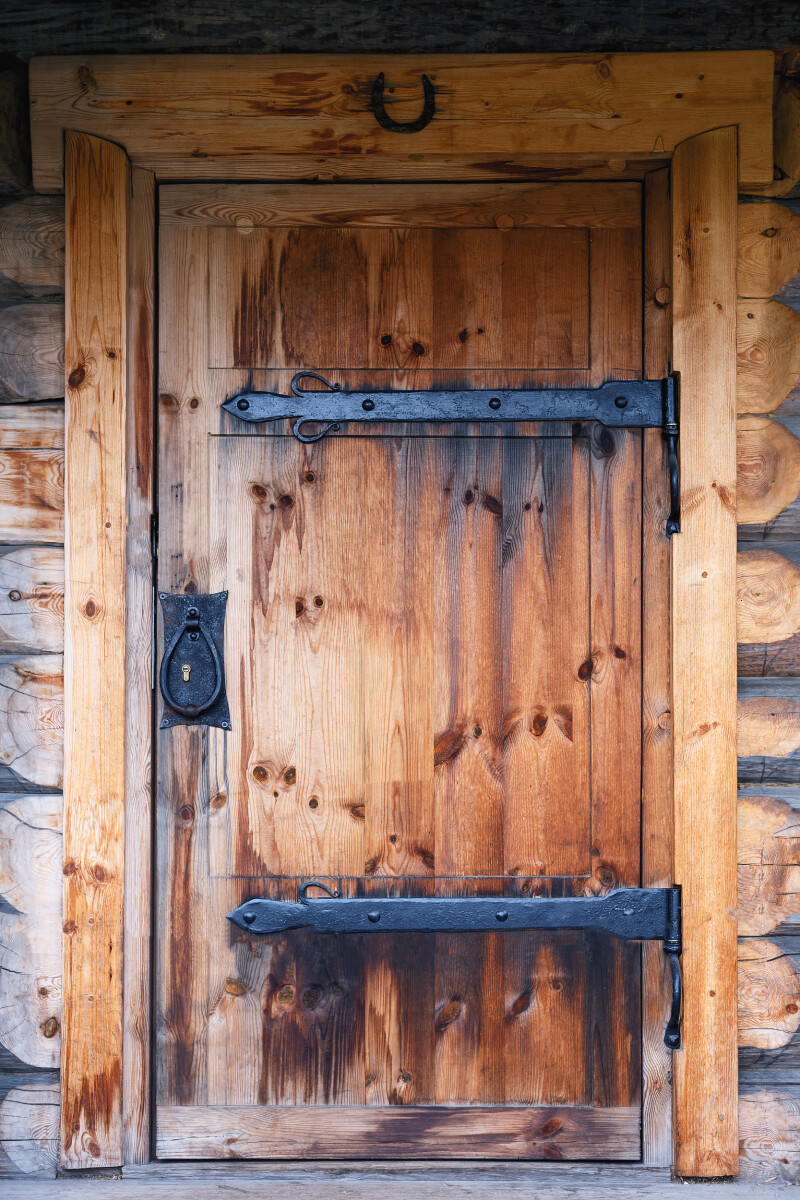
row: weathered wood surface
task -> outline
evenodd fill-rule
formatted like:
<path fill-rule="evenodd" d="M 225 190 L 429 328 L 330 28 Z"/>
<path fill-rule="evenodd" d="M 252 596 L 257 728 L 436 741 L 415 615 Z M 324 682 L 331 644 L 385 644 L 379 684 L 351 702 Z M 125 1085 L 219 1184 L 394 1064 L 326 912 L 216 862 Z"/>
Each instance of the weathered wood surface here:
<path fill-rule="evenodd" d="M 740 300 L 737 307 L 737 409 L 739 413 L 752 414 L 771 412 L 778 408 L 800 380 L 800 315 L 787 305 L 771 300 Z"/>
<path fill-rule="evenodd" d="M 740 1097 L 739 1108 L 741 1163 L 742 1180 L 761 1184 L 777 1180 L 796 1183 L 800 1180 L 800 1092 L 793 1093 L 784 1089 L 746 1089 Z"/>
<path fill-rule="evenodd" d="M 0 558 L 0 654 L 23 653 L 59 653 L 63 651 L 64 635 L 64 554 L 61 548 L 28 546 L 6 551 Z"/>
<path fill-rule="evenodd" d="M 796 700 L 770 696 L 739 699 L 738 708 L 738 754 L 740 758 L 753 756 L 780 757 L 790 755 L 800 747 L 800 694 Z"/>
<path fill-rule="evenodd" d="M 669 510 L 663 439 L 655 429 L 643 431 L 643 469 L 642 698 L 643 722 L 642 763 L 642 886 L 667 887 L 672 881 L 673 796 L 669 618 L 670 614 L 669 545 L 663 533 Z M 662 1039 L 670 996 L 669 968 L 659 944 L 646 943 L 642 947 L 643 994 L 642 1049 L 643 1068 L 642 1145 L 643 1162 L 650 1166 L 670 1166 L 673 1160 L 672 1127 L 672 1055 Z M 644 370 L 646 378 L 661 378 L 669 368 L 671 348 L 671 223 L 668 169 L 648 174 L 644 187 Z"/>
<path fill-rule="evenodd" d="M 800 1025 L 800 976 L 790 956 L 786 954 L 780 944 L 762 939 L 743 939 L 739 946 L 738 1007 L 738 1030 L 739 1046 L 768 1050 L 780 1049 L 788 1044 Z"/>
<path fill-rule="evenodd" d="M 203 1106 L 199 1107 L 162 1107 L 157 1126 L 157 1150 L 165 1158 L 294 1157 L 358 1157 L 367 1145 L 372 1157 L 426 1158 L 433 1155 L 467 1159 L 475 1157 L 524 1157 L 534 1159 L 602 1157 L 607 1160 L 639 1158 L 640 1114 L 638 1108 L 514 1108 L 372 1107 L 348 1109 L 347 1122 L 332 1122 L 323 1107 L 301 1108 L 287 1106 L 242 1108 Z M 360 1139 L 351 1135 L 361 1131 Z"/>
<path fill-rule="evenodd" d="M 777 85 L 773 108 L 773 153 L 774 161 L 773 182 L 752 190 L 758 194 L 779 197 L 792 193 L 800 181 L 800 84 L 796 78 L 785 76 L 776 80 Z"/>
<path fill-rule="evenodd" d="M 154 327 L 155 233 L 155 188 L 152 174 L 135 168 L 132 172 L 128 269 L 128 405 L 126 417 L 127 495 L 126 572 L 126 676 L 125 927 L 124 966 L 123 1094 L 124 1161 L 146 1162 L 150 1155 L 152 996 L 152 830 L 153 824 L 151 762 L 152 717 L 153 593 L 150 520 L 153 507 L 153 409 L 155 354 Z"/>
<path fill-rule="evenodd" d="M 391 228 L 494 228 L 500 221 L 500 227 L 639 228 L 641 224 L 641 186 L 637 183 L 596 184 L 589 189 L 581 183 L 560 182 L 517 184 L 460 184 L 455 195 L 452 185 L 430 183 L 422 190 L 412 184 L 369 184 L 293 187 L 256 184 L 194 185 L 164 185 L 159 191 L 159 221 L 161 225 L 233 227 L 246 237 L 253 229 L 307 226 Z"/>
<path fill-rule="evenodd" d="M 117 1165 L 122 1161 L 122 945 L 123 917 L 126 672 L 125 668 L 126 411 L 127 362 L 126 299 L 128 215 L 130 172 L 124 152 L 109 143 L 80 134 L 66 134 L 67 211 L 66 452 L 68 461 L 65 626 L 64 943 L 61 1162 L 70 1167 Z"/>
<path fill-rule="evenodd" d="M 0 1157 L 0 1178 L 8 1174 L 27 1175 L 54 1175 L 58 1157 L 59 1111 L 59 1086 L 56 1076 L 42 1072 L 27 1076 L 11 1076 L 12 1085 L 0 1103 L 0 1150 L 5 1157 L 5 1162 Z M 8 1196 L 14 1188 L 14 1183 L 2 1178 L 3 1196 Z M 30 1192 L 32 1182 L 27 1178 L 22 1186 Z"/>
<path fill-rule="evenodd" d="M 24 399 L 47 400 L 63 397 L 64 391 L 64 306 L 56 302 L 40 303 L 20 303 L 0 309 L 0 402 Z"/>
<path fill-rule="evenodd" d="M 60 655 L 48 654 L 0 659 L 0 761 L 12 769 L 18 778 L 51 788 L 60 788 L 63 779 L 64 695 L 63 661 Z"/>
<path fill-rule="evenodd" d="M 0 64 L 0 194 L 13 194 L 19 191 L 28 191 L 31 185 L 30 135 L 27 90 L 27 73 L 24 64 L 10 52 L 4 52 Z"/>
<path fill-rule="evenodd" d="M 62 542 L 64 537 L 64 451 L 56 449 L 0 449 L 0 542 L 17 544 Z"/>
<path fill-rule="evenodd" d="M 684 143 L 675 153 L 672 172 L 673 238 L 673 365 L 681 374 L 681 463 L 682 533 L 672 546 L 672 640 L 675 767 L 675 881 L 683 887 L 684 939 L 683 1052 L 675 1057 L 676 1170 L 687 1175 L 735 1174 L 738 1168 L 736 1121 L 736 926 L 732 917 L 736 901 L 736 755 L 735 594 L 736 572 L 735 317 L 736 133 L 724 128 Z M 702 780 L 703 806 L 698 808 L 698 780 Z"/>
<path fill-rule="evenodd" d="M 62 197 L 30 196 L 23 199 L 9 203 L 0 208 L 0 297 L 4 282 L 9 281 L 25 291 L 31 290 L 33 295 L 64 291 L 64 203 Z"/>
<path fill-rule="evenodd" d="M 57 1066 L 60 1060 L 61 972 L 61 797 L 57 795 L 20 795 L 4 797 L 0 806 L 0 900 L 5 902 L 0 911 L 0 1042 L 21 1061 L 41 1068 Z"/>
<path fill-rule="evenodd" d="M 736 423 L 737 501 L 737 519 L 742 524 L 752 525 L 772 521 L 796 499 L 800 490 L 800 440 L 783 424 L 765 416 L 741 416 Z"/>
<path fill-rule="evenodd" d="M 800 270 L 800 216 L 784 205 L 776 203 L 743 203 L 738 206 L 738 256 L 737 283 L 739 296 L 745 298 L 771 298 Z"/>
<path fill-rule="evenodd" d="M 800 913 L 800 812 L 777 794 L 762 796 L 741 796 L 738 803 L 738 900 L 737 915 L 740 935 L 760 936 L 770 933 L 785 921 Z"/>
<path fill-rule="evenodd" d="M 737 553 L 737 643 L 782 643 L 800 632 L 800 566 L 772 550 L 748 549 Z"/>
<path fill-rule="evenodd" d="M 8 404 L 0 406 L 0 444 L 5 449 L 63 449 L 64 441 L 64 406 L 62 402 L 47 403 Z"/>
<path fill-rule="evenodd" d="M 372 56 L 258 57 L 89 56 L 34 59 L 31 64 L 32 132 L 35 187 L 49 193 L 63 188 L 63 133 L 76 127 L 125 145 L 132 162 L 164 178 L 250 178 L 316 174 L 321 168 L 339 174 L 356 160 L 359 174 L 386 175 L 388 161 L 403 156 L 408 177 L 408 150 L 366 110 L 371 82 L 384 71 L 396 120 L 419 115 L 421 73 L 429 75 L 436 91 L 437 116 L 414 140 L 415 163 L 435 162 L 440 178 L 444 159 L 527 156 L 594 155 L 597 160 L 667 157 L 680 142 L 711 127 L 738 125 L 741 182 L 768 183 L 773 175 L 771 128 L 774 57 L 766 51 L 734 55 L 649 55 Z M 557 98 L 570 94 L 568 107 Z"/>

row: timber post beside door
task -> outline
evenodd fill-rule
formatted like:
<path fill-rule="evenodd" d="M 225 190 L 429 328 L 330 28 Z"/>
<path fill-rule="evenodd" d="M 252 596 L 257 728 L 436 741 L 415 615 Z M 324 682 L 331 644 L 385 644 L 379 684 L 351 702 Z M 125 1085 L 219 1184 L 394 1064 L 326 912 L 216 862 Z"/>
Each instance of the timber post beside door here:
<path fill-rule="evenodd" d="M 141 60 L 135 82 L 139 105 L 73 103 L 59 73 L 88 70 L 83 59 L 34 62 L 34 165 L 45 191 L 60 187 L 60 143 L 67 122 L 64 180 L 67 205 L 67 486 L 66 707 L 64 814 L 64 946 L 61 1158 L 65 1168 L 112 1166 L 146 1158 L 150 1141 L 146 1113 L 149 1093 L 146 918 L 137 922 L 135 960 L 125 966 L 127 988 L 139 997 L 138 1030 L 124 1032 L 122 936 L 138 903 L 123 892 L 125 828 L 138 830 L 136 862 L 145 880 L 149 869 L 149 816 L 124 811 L 134 800 L 125 729 L 134 705 L 125 648 L 142 619 L 144 586 L 135 610 L 126 601 L 125 518 L 135 511 L 139 538 L 149 505 L 151 434 L 145 414 L 151 384 L 144 380 L 136 393 L 137 417 L 126 424 L 126 396 L 131 386 L 127 350 L 131 298 L 153 288 L 153 261 L 135 266 L 129 254 L 131 164 L 167 178 L 188 177 L 235 178 L 238 170 L 222 142 L 204 159 L 203 138 L 178 100 L 168 119 L 193 129 L 167 156 L 159 122 L 148 124 L 147 88 L 156 107 L 164 81 Z M 683 532 L 672 542 L 672 645 L 675 849 L 674 880 L 684 888 L 684 1047 L 674 1055 L 675 1166 L 680 1175 L 736 1174 L 738 1167 L 736 1092 L 735 799 L 735 276 L 737 168 L 748 182 L 766 182 L 772 158 L 758 139 L 771 101 L 771 67 L 761 55 L 742 55 L 750 61 L 747 89 L 725 96 L 724 127 L 703 132 L 687 127 L 686 105 L 671 105 L 658 114 L 675 134 L 661 160 L 672 159 L 673 368 L 682 375 L 681 474 Z M 597 144 L 582 147 L 582 177 L 607 177 L 605 159 L 614 143 L 602 123 L 580 121 L 581 132 Z M 404 178 L 433 177 L 435 153 L 419 166 L 401 158 L 413 151 L 368 127 L 379 149 L 391 145 L 392 170 Z M 132 60 L 121 57 L 92 65 L 102 89 L 127 97 Z M 199 64 L 208 92 L 223 100 L 232 76 L 204 58 Z M 138 430 L 142 505 L 130 506 L 134 483 L 126 441 Z M 314 150 L 300 139 L 291 172 L 312 175 Z M 648 153 L 635 142 L 637 123 L 618 121 L 633 163 Z M 243 177 L 267 177 L 274 150 L 242 165 Z M 139 711 L 136 751 L 146 768 L 150 734 Z M 540 175 L 571 158 L 564 148 L 536 165 Z M 729 54 L 705 58 L 730 82 Z M 380 154 L 364 158 L 364 177 L 382 171 Z M 343 78 L 373 66 L 342 59 Z M 559 60 L 536 55 L 535 70 L 555 69 Z M 537 108 L 536 149 L 543 154 L 541 107 Z M 461 140 L 467 145 L 469 114 L 458 117 Z M 372 121 L 370 114 L 347 113 L 345 122 Z M 135 1129 L 123 1113 L 123 1078 L 127 1078 L 127 1108 Z M 578 68 L 572 55 L 563 66 L 568 78 Z M 498 59 L 497 89 L 507 68 Z M 336 60 L 326 57 L 326 70 L 337 72 Z M 737 129 L 744 149 L 737 164 Z"/>
<path fill-rule="evenodd" d="M 673 369 L 681 374 L 680 445 L 682 530 L 672 544 L 672 654 L 674 761 L 674 881 L 683 887 L 683 1048 L 674 1055 L 675 1171 L 689 1176 L 738 1174 L 737 1062 L 736 794 L 737 790 L 736 723 L 736 272 L 737 130 L 729 127 L 704 133 L 676 147 L 672 165 L 673 310 Z"/>

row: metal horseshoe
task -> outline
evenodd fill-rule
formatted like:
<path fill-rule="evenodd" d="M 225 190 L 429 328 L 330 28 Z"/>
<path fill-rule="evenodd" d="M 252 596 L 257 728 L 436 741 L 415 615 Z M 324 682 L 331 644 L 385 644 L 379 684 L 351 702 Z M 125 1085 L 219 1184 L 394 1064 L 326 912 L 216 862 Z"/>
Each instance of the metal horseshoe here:
<path fill-rule="evenodd" d="M 422 83 L 424 96 L 424 104 L 422 112 L 416 120 L 408 122 L 397 122 L 390 117 L 386 110 L 384 102 L 384 88 L 385 78 L 382 71 L 376 78 L 373 84 L 371 96 L 371 109 L 378 123 L 386 130 L 397 133 L 415 133 L 420 131 L 428 125 L 435 115 L 435 90 L 427 75 L 422 74 Z"/>

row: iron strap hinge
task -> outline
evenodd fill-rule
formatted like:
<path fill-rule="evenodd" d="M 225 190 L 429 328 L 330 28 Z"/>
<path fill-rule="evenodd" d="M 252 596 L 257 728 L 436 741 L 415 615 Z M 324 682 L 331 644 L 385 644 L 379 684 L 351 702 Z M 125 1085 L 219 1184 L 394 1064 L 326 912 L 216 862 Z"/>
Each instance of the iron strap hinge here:
<path fill-rule="evenodd" d="M 671 963 L 672 1003 L 665 1038 L 666 1045 L 678 1049 L 680 1042 L 681 979 L 679 956 L 681 952 L 681 914 L 680 887 L 616 889 L 600 897 L 503 897 L 499 898 L 405 897 L 369 898 L 343 896 L 317 880 L 301 884 L 297 901 L 253 897 L 228 914 L 229 921 L 251 934 L 278 934 L 290 929 L 309 927 L 320 933 L 341 934 L 379 932 L 467 932 L 541 930 L 559 931 L 578 930 L 610 935 L 627 940 L 661 940 Z M 308 891 L 313 888 L 327 893 L 323 898 L 309 898 Z"/>
<path fill-rule="evenodd" d="M 570 422 L 596 421 L 613 428 L 662 428 L 666 442 L 670 493 L 670 512 L 666 524 L 667 537 L 680 530 L 678 459 L 679 405 L 679 376 L 674 373 L 658 380 L 614 381 L 596 388 L 386 391 L 348 391 L 312 370 L 299 371 L 291 381 L 292 396 L 269 392 L 241 391 L 227 399 L 221 407 L 234 418 L 249 423 L 292 419 L 294 436 L 304 443 L 317 442 L 346 422 L 424 422 L 437 423 L 501 421 Z M 313 380 L 325 390 L 310 390 L 299 385 L 304 380 Z M 309 422 L 321 423 L 322 428 L 308 434 L 302 428 Z"/>

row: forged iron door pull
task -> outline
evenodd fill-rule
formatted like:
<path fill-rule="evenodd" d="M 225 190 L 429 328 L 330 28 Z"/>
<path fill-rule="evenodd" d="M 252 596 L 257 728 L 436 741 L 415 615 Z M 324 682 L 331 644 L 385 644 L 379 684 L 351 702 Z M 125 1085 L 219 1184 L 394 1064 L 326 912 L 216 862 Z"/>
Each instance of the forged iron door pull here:
<path fill-rule="evenodd" d="M 164 635 L 165 647 L 159 675 L 160 688 L 167 709 L 160 723 L 162 729 L 186 723 L 213 725 L 230 730 L 230 716 L 224 688 L 223 633 L 227 592 L 205 595 L 170 594 L 161 592 L 159 596 L 164 614 Z"/>
<path fill-rule="evenodd" d="M 456 932 L 540 930 L 560 931 L 577 929 L 612 935 L 627 940 L 661 940 L 670 959 L 672 974 L 672 1005 L 664 1042 L 673 1049 L 680 1047 L 681 974 L 678 956 L 681 951 L 680 887 L 616 889 L 603 896 L 562 897 L 422 898 L 395 897 L 383 898 L 341 897 L 339 892 L 314 879 L 301 884 L 297 902 L 253 897 L 228 914 L 229 921 L 251 934 L 273 934 L 308 926 L 318 932 L 334 934 L 380 932 Z M 313 887 L 328 894 L 320 898 L 311 898 L 308 893 Z"/>
<path fill-rule="evenodd" d="M 384 97 L 385 76 L 382 71 L 375 79 L 372 87 L 370 107 L 378 123 L 385 129 L 391 132 L 412 134 L 421 131 L 430 123 L 435 114 L 435 91 L 431 82 L 427 75 L 421 75 L 424 99 L 423 109 L 419 117 L 409 122 L 398 122 L 389 116 L 385 108 Z"/>

